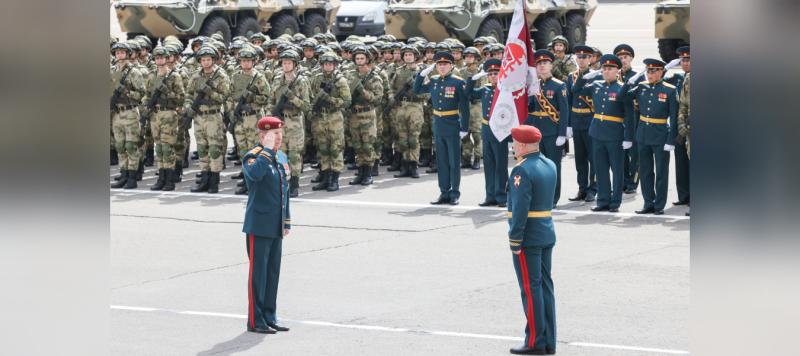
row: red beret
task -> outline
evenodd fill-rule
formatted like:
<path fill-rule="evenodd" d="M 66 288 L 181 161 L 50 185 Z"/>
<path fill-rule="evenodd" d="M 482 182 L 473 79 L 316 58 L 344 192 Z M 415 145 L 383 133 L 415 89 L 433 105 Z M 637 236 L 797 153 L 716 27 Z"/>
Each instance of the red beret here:
<path fill-rule="evenodd" d="M 527 125 L 519 125 L 518 127 L 512 128 L 511 133 L 513 140 L 526 144 L 537 143 L 541 140 L 542 135 L 539 129 L 533 126 Z"/>
<path fill-rule="evenodd" d="M 283 122 L 278 117 L 267 116 L 262 118 L 258 120 L 257 126 L 259 130 L 265 130 L 277 129 L 283 127 Z"/>

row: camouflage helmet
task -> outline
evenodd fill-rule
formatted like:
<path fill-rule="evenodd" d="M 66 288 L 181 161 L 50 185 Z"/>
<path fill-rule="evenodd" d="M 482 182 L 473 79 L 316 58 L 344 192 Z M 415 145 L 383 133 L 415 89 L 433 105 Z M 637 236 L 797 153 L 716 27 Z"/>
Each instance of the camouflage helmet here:
<path fill-rule="evenodd" d="M 263 58 L 265 55 L 265 51 L 259 46 L 252 46 L 252 48 L 256 53 L 259 58 Z"/>
<path fill-rule="evenodd" d="M 409 52 L 413 53 L 415 57 L 415 58 L 419 58 L 420 54 L 420 53 L 416 46 L 407 44 L 401 47 L 401 55 L 404 55 L 404 53 Z"/>
<path fill-rule="evenodd" d="M 436 47 L 437 43 L 435 42 L 428 42 L 424 47 L 426 51 L 436 51 Z"/>
<path fill-rule="evenodd" d="M 306 36 L 302 33 L 299 32 L 293 35 L 292 36 L 292 42 L 296 43 L 297 44 L 301 43 L 302 41 L 306 39 Z"/>
<path fill-rule="evenodd" d="M 210 38 L 216 41 L 224 42 L 224 37 L 222 34 L 218 33 L 215 33 L 211 35 Z"/>
<path fill-rule="evenodd" d="M 435 50 L 438 52 L 442 51 L 447 52 L 449 52 L 451 49 L 450 45 L 446 42 L 440 42 L 436 45 Z"/>
<path fill-rule="evenodd" d="M 316 39 L 310 38 L 306 38 L 308 39 L 304 39 L 300 44 L 300 45 L 303 49 L 310 48 L 314 48 L 319 44 Z"/>
<path fill-rule="evenodd" d="M 321 45 L 317 45 L 314 49 L 314 52 L 316 56 L 321 56 L 323 53 L 332 51 L 330 47 L 324 44 L 319 44 Z"/>
<path fill-rule="evenodd" d="M 497 44 L 498 42 L 498 41 L 495 37 L 491 36 L 485 36 L 485 40 L 486 39 L 488 43 Z"/>
<path fill-rule="evenodd" d="M 267 40 L 260 46 L 266 50 L 268 50 L 272 48 L 276 48 L 280 42 L 279 40 L 275 40 L 269 39 L 271 40 Z"/>
<path fill-rule="evenodd" d="M 139 51 L 141 47 L 140 46 L 139 41 L 135 40 L 129 40 L 125 42 L 128 46 L 131 51 L 137 52 Z"/>
<path fill-rule="evenodd" d="M 465 48 L 464 44 L 460 41 L 456 39 L 453 39 L 450 43 L 450 50 L 453 51 L 463 51 Z"/>
<path fill-rule="evenodd" d="M 219 55 L 226 52 L 226 46 L 224 42 L 219 41 L 215 41 L 212 43 L 212 47 L 216 49 L 219 53 Z"/>
<path fill-rule="evenodd" d="M 476 38 L 473 40 L 473 45 L 485 45 L 489 43 L 486 37 L 485 36 L 481 36 Z"/>
<path fill-rule="evenodd" d="M 159 45 L 154 48 L 152 52 L 152 56 L 155 57 L 162 57 L 171 55 L 170 51 L 166 48 L 163 46 Z"/>
<path fill-rule="evenodd" d="M 239 60 L 243 59 L 247 59 L 256 60 L 257 56 L 256 52 L 253 48 L 249 47 L 245 47 L 238 52 L 238 58 Z"/>
<path fill-rule="evenodd" d="M 562 36 L 564 35 L 559 35 L 555 37 L 554 37 L 551 42 L 553 44 L 559 42 L 563 43 L 566 48 L 568 49 L 569 47 L 569 42 L 566 37 Z"/>
<path fill-rule="evenodd" d="M 300 55 L 292 48 L 293 49 L 288 49 L 280 53 L 279 58 L 281 60 L 287 59 L 292 60 L 296 63 L 300 61 Z"/>
<path fill-rule="evenodd" d="M 232 53 L 234 50 L 241 50 L 244 46 L 244 42 L 240 41 L 242 40 L 237 40 L 233 42 L 232 42 L 229 48 L 229 49 Z"/>
<path fill-rule="evenodd" d="M 121 50 L 125 51 L 128 55 L 130 55 L 132 51 L 129 45 L 125 42 L 115 42 L 111 47 L 111 54 L 113 55 L 117 51 Z"/>
<path fill-rule="evenodd" d="M 267 40 L 266 36 L 260 32 L 257 32 L 250 35 L 249 40 L 251 42 L 253 42 L 257 40 L 264 42 Z"/>
<path fill-rule="evenodd" d="M 164 46 L 164 47 L 168 52 L 171 55 L 175 56 L 179 55 L 182 51 L 182 48 L 176 44 L 170 43 L 165 45 Z"/>
<path fill-rule="evenodd" d="M 135 37 L 135 40 L 139 41 L 141 47 L 149 50 L 152 49 L 152 42 L 147 36 L 143 35 L 139 35 Z"/>
<path fill-rule="evenodd" d="M 315 33 L 311 38 L 315 40 L 319 43 L 321 44 L 323 43 L 327 43 L 327 38 L 325 34 L 323 33 Z"/>
<path fill-rule="evenodd" d="M 364 54 L 368 62 L 372 60 L 370 51 L 369 50 L 365 45 L 356 45 L 352 50 L 352 52 L 354 59 L 357 54 Z"/>
<path fill-rule="evenodd" d="M 467 47 L 463 52 L 463 56 L 472 55 L 478 60 L 480 60 L 482 56 L 481 55 L 477 48 L 470 46 L 472 47 Z"/>
<path fill-rule="evenodd" d="M 383 51 L 388 43 L 385 42 L 380 40 L 378 40 L 372 43 L 372 45 L 380 51 Z"/>
<path fill-rule="evenodd" d="M 180 41 L 176 36 L 172 35 L 167 35 L 162 41 L 162 43 L 167 42 L 172 42 L 176 41 L 180 42 Z"/>
<path fill-rule="evenodd" d="M 376 58 L 380 57 L 381 53 L 374 45 L 368 45 L 366 46 L 369 52 L 370 52 L 371 58 Z"/>
<path fill-rule="evenodd" d="M 327 46 L 333 50 L 334 52 L 339 53 L 342 51 L 341 45 L 335 42 L 332 42 L 327 45 Z"/>
<path fill-rule="evenodd" d="M 330 62 L 337 63 L 337 65 L 339 61 L 339 57 L 332 51 L 328 51 L 323 53 L 320 55 L 319 63 L 322 64 Z"/>
<path fill-rule="evenodd" d="M 504 47 L 503 45 L 498 43 L 494 43 L 489 50 L 492 54 L 505 52 L 504 51 Z"/>
<path fill-rule="evenodd" d="M 212 46 L 208 45 L 204 45 L 197 51 L 196 56 L 198 59 L 205 56 L 209 56 L 215 59 L 219 58 L 218 57 L 218 53 L 216 49 Z"/>
<path fill-rule="evenodd" d="M 110 35 L 110 45 L 114 46 L 112 45 L 119 42 L 119 41 L 116 37 L 112 35 L 111 37 Z"/>
<path fill-rule="evenodd" d="M 413 44 L 417 42 L 424 41 L 424 38 L 416 36 L 415 36 L 407 39 L 406 42 L 408 44 Z"/>
<path fill-rule="evenodd" d="M 191 43 L 190 46 L 191 49 L 194 49 L 195 46 L 202 46 L 204 42 L 208 40 L 208 38 L 204 36 L 199 36 L 195 38 L 194 38 Z"/>

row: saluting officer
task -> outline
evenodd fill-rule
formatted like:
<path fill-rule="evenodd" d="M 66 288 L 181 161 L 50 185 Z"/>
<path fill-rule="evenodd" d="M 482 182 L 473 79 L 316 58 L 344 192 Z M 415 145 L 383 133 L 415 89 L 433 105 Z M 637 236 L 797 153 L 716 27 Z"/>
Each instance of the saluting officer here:
<path fill-rule="evenodd" d="M 493 101 L 499 73 L 502 63 L 501 59 L 491 58 L 484 62 L 482 72 L 474 75 L 467 80 L 467 91 L 471 100 L 476 99 L 481 100 L 482 108 L 481 138 L 483 146 L 485 189 L 485 200 L 478 206 L 493 206 L 506 207 L 507 201 L 506 186 L 508 178 L 508 144 L 511 140 L 510 135 L 501 141 L 496 138 L 489 125 L 491 105 Z M 484 76 L 488 76 L 488 83 L 479 88 L 474 88 L 475 84 Z"/>
<path fill-rule="evenodd" d="M 589 134 L 592 138 L 593 156 L 596 169 L 598 188 L 597 205 L 590 210 L 595 211 L 604 211 L 617 212 L 622 200 L 624 149 L 630 149 L 632 145 L 633 129 L 633 112 L 632 105 L 624 100 L 627 89 L 627 85 L 618 79 L 619 70 L 622 65 L 620 59 L 613 55 L 608 54 L 601 57 L 602 70 L 602 80 L 594 80 L 597 72 L 593 71 L 577 80 L 572 95 L 591 95 L 595 111 L 594 118 L 589 128 Z M 613 174 L 613 190 L 609 174 L 609 167 Z M 587 84 L 588 79 L 593 80 Z"/>
<path fill-rule="evenodd" d="M 541 153 L 555 163 L 558 177 L 554 198 L 554 208 L 560 197 L 560 184 L 562 149 L 566 142 L 567 130 L 569 123 L 569 111 L 567 87 L 564 82 L 554 77 L 552 72 L 555 55 L 548 50 L 537 50 L 534 54 L 534 61 L 536 65 L 536 69 L 540 82 L 540 93 L 529 97 L 529 114 L 524 124 L 537 127 L 543 136 L 540 145 Z"/>
<path fill-rule="evenodd" d="M 519 161 L 512 170 L 509 179 L 509 200 L 507 216 L 509 223 L 508 237 L 526 318 L 525 337 L 524 344 L 509 350 L 513 354 L 533 354 L 537 355 L 556 354 L 556 329 L 554 288 L 551 276 L 552 266 L 552 253 L 556 238 L 551 213 L 553 198 L 557 183 L 556 164 L 539 152 L 539 143 L 542 137 L 540 130 L 528 125 L 521 125 L 511 130 L 515 156 Z"/>
<path fill-rule="evenodd" d="M 413 88 L 415 94 L 430 93 L 433 118 L 433 131 L 438 169 L 438 182 L 440 190 L 440 195 L 437 200 L 430 202 L 435 205 L 444 204 L 457 205 L 459 202 L 461 139 L 467 135 L 469 114 L 469 102 L 464 90 L 464 82 L 462 78 L 452 73 L 454 58 L 449 52 L 437 52 L 434 56 L 435 65 L 430 66 L 417 74 Z M 428 74 L 432 72 L 435 66 L 439 74 L 431 77 L 428 83 L 424 82 Z"/>
<path fill-rule="evenodd" d="M 646 68 L 647 81 L 640 83 L 628 91 L 628 100 L 637 100 L 639 104 L 639 121 L 636 132 L 640 162 L 639 166 L 644 204 L 643 209 L 636 211 L 637 215 L 651 213 L 662 216 L 667 197 L 670 151 L 675 149 L 675 138 L 677 130 L 677 92 L 675 86 L 662 80 L 665 70 L 665 62 L 649 58 L 644 60 Z M 652 173 L 655 165 L 655 179 Z"/>
<path fill-rule="evenodd" d="M 291 227 L 288 190 L 284 165 L 279 163 L 277 155 L 282 139 L 283 122 L 275 117 L 263 117 L 257 123 L 259 131 L 259 144 L 242 157 L 244 177 L 249 188 L 243 230 L 246 235 L 246 243 L 249 260 L 248 299 L 248 314 L 247 331 L 259 333 L 274 333 L 278 331 L 286 331 L 290 329 L 277 324 L 276 303 L 280 269 L 283 237 L 287 236 Z"/>
<path fill-rule="evenodd" d="M 570 125 L 568 129 L 573 134 L 575 151 L 574 156 L 577 173 L 578 192 L 576 196 L 568 200 L 573 201 L 582 201 L 590 202 L 594 201 L 597 190 L 595 178 L 595 169 L 592 156 L 592 140 L 589 135 L 589 129 L 594 113 L 593 103 L 591 95 L 570 95 L 569 99 L 571 108 Z M 574 48 L 578 69 L 568 75 L 567 86 L 569 93 L 574 91 L 577 80 L 588 73 L 591 69 L 590 65 L 594 51 L 590 46 L 578 45 Z"/>

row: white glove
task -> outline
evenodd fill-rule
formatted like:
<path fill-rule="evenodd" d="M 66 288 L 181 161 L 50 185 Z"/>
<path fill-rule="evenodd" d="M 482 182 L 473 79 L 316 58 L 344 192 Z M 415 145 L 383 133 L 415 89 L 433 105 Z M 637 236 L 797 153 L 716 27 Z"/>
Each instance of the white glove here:
<path fill-rule="evenodd" d="M 428 76 L 434 69 L 436 65 L 437 64 L 431 64 L 430 66 L 422 70 L 420 73 L 423 77 Z"/>
<path fill-rule="evenodd" d="M 468 132 L 464 131 L 460 131 L 459 136 L 460 134 L 460 139 L 464 140 L 463 139 L 468 135 Z"/>
<path fill-rule="evenodd" d="M 556 140 L 556 146 L 563 146 L 566 142 L 566 137 L 564 136 L 558 136 Z"/>
<path fill-rule="evenodd" d="M 628 141 L 623 141 L 622 144 L 622 148 L 625 150 L 630 149 L 632 146 L 632 142 Z"/>
<path fill-rule="evenodd" d="M 592 70 L 585 75 L 584 74 L 583 79 L 589 80 L 589 79 L 593 78 L 599 74 L 600 72 L 601 74 L 601 70 L 597 69 L 599 70 Z"/>
<path fill-rule="evenodd" d="M 572 127 L 567 127 L 566 134 L 566 138 L 568 138 L 568 139 L 573 137 L 573 131 Z"/>
<path fill-rule="evenodd" d="M 629 79 L 627 83 L 630 85 L 634 85 L 646 72 L 645 70 L 642 70 L 635 75 Z"/>
<path fill-rule="evenodd" d="M 675 148 L 675 146 L 673 145 L 665 144 L 664 147 L 664 151 L 665 151 L 669 152 L 674 150 Z"/>
<path fill-rule="evenodd" d="M 681 58 L 676 58 L 670 62 L 665 66 L 665 70 L 669 70 L 670 69 L 678 66 L 681 62 Z"/>
<path fill-rule="evenodd" d="M 482 70 L 480 72 L 472 76 L 471 78 L 473 81 L 477 81 L 484 77 L 488 75 L 488 73 Z"/>

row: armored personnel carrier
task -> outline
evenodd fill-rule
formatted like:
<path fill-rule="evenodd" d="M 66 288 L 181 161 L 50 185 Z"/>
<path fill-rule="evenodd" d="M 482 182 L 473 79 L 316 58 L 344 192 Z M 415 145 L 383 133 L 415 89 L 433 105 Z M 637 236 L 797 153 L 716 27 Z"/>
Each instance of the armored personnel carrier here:
<path fill-rule="evenodd" d="M 385 13 L 385 32 L 401 39 L 417 36 L 421 36 L 429 40 L 439 42 L 446 38 L 453 37 L 469 45 L 476 37 L 492 36 L 502 43 L 506 40 L 515 5 L 515 0 L 389 0 L 389 5 Z M 585 43 L 587 32 L 586 27 L 597 6 L 597 0 L 519 0 L 526 1 L 527 11 L 527 18 L 537 49 L 544 48 L 555 36 L 564 35 L 572 46 Z"/>
<path fill-rule="evenodd" d="M 127 32 L 129 38 L 142 34 L 152 38 L 162 38 L 169 35 L 173 35 L 183 40 L 199 35 L 209 36 L 219 32 L 228 43 L 233 36 L 242 35 L 246 36 L 258 32 L 264 32 L 275 38 L 285 33 L 292 34 L 302 32 L 308 36 L 327 31 L 335 17 L 340 5 L 340 0 L 160 0 L 113 0 L 110 4 L 114 7 L 122 31 Z"/>
<path fill-rule="evenodd" d="M 655 6 L 655 36 L 658 40 L 658 45 L 659 53 L 663 60 L 668 62 L 678 57 L 676 53 L 676 49 L 682 46 L 690 44 L 690 0 L 662 0 Z"/>

